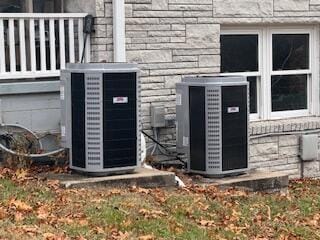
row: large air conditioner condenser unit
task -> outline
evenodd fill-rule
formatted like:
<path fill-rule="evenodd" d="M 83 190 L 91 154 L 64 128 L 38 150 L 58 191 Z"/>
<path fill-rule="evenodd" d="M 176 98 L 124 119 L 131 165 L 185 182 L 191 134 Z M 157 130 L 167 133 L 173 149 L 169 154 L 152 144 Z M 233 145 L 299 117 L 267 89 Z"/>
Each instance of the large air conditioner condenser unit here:
<path fill-rule="evenodd" d="M 117 64 L 91 63 L 89 64 L 68 64 L 66 69 L 61 72 L 61 91 L 62 112 L 61 135 L 63 146 L 69 149 L 70 168 L 84 173 L 96 175 L 101 175 L 113 173 L 121 173 L 134 171 L 140 165 L 140 132 L 141 128 L 140 117 L 140 89 L 137 64 Z"/>
<path fill-rule="evenodd" d="M 176 85 L 176 91 L 177 97 L 176 101 L 177 123 L 177 151 L 186 154 L 188 159 L 188 170 L 191 172 L 211 176 L 220 176 L 243 173 L 248 169 L 248 147 L 249 91 L 249 86 L 246 77 L 188 77 L 183 79 L 182 82 Z"/>

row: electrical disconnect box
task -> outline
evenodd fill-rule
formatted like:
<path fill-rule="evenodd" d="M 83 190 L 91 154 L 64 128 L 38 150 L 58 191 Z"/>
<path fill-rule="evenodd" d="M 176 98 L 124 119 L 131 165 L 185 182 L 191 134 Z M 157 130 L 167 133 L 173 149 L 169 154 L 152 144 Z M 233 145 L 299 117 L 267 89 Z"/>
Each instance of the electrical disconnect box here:
<path fill-rule="evenodd" d="M 300 139 L 300 156 L 303 161 L 317 160 L 318 158 L 318 135 L 314 134 L 310 134 L 308 135 L 302 135 Z"/>
<path fill-rule="evenodd" d="M 177 151 L 186 154 L 188 158 L 188 171 L 210 176 L 216 176 L 232 174 L 237 174 L 248 170 L 248 146 L 249 92 L 248 83 L 245 77 L 192 77 L 184 78 L 181 83 L 177 83 L 176 87 L 177 139 Z"/>
<path fill-rule="evenodd" d="M 164 127 L 166 126 L 165 113 L 165 108 L 162 106 L 157 106 L 151 105 L 151 127 L 157 128 Z"/>
<path fill-rule="evenodd" d="M 91 64 L 68 64 L 67 69 L 62 71 L 61 76 L 61 87 L 62 117 L 61 130 L 62 142 L 66 148 L 70 149 L 70 165 L 71 169 L 91 174 L 100 175 L 111 173 L 119 173 L 133 171 L 140 164 L 140 132 L 141 128 L 140 119 L 140 95 L 138 71 L 137 65 L 131 64 Z"/>

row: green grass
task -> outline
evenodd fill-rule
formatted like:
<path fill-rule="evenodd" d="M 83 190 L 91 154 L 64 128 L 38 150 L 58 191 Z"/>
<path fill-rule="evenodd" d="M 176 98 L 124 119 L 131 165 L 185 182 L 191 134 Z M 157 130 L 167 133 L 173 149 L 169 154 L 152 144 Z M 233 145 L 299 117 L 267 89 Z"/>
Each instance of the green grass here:
<path fill-rule="evenodd" d="M 4 179 L 0 179 L 0 198 L 1 202 L 8 200 L 11 198 L 24 199 L 28 196 L 28 192 L 26 190 L 14 183 L 10 180 Z"/>
<path fill-rule="evenodd" d="M 246 195 L 238 195 L 232 190 L 228 192 L 208 190 L 206 193 L 192 188 L 188 191 L 174 190 L 153 190 L 149 193 L 136 191 L 133 192 L 123 189 L 117 193 L 110 189 L 78 190 L 50 189 L 46 184 L 35 181 L 17 183 L 9 179 L 0 179 L 0 210 L 5 211 L 5 217 L 0 218 L 0 238 L 15 239 L 44 239 L 45 233 L 50 233 L 56 236 L 67 237 L 74 239 L 81 237 L 94 240 L 103 239 L 110 239 L 115 236 L 120 236 L 124 239 L 136 239 L 140 236 L 151 235 L 156 239 L 200 240 L 213 239 L 252 239 L 264 237 L 270 239 L 301 239 L 320 240 L 320 180 L 291 182 L 289 195 L 250 193 Z M 33 207 L 32 211 L 21 212 L 22 218 L 18 223 L 14 215 L 20 212 L 8 203 L 10 199 L 17 199 Z M 48 212 L 46 218 L 42 219 L 38 218 L 38 208 L 44 205 Z M 36 227 L 37 231 L 33 233 L 24 232 L 31 227 Z M 161 202 L 156 194 L 160 193 L 166 197 Z"/>

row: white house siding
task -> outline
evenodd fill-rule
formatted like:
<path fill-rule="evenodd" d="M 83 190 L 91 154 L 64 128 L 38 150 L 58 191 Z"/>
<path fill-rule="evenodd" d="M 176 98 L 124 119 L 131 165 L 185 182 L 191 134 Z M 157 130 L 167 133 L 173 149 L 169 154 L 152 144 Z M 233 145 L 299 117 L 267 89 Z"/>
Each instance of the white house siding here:
<path fill-rule="evenodd" d="M 320 0 L 314 0 L 163 0 L 126 0 L 126 41 L 127 61 L 139 63 L 141 69 L 142 91 L 143 128 L 150 131 L 150 104 L 164 105 L 168 115 L 175 115 L 175 83 L 181 81 L 181 77 L 185 75 L 213 74 L 220 72 L 220 46 L 219 39 L 221 26 L 232 25 L 260 25 L 273 26 L 279 24 L 320 24 Z M 302 130 L 306 131 L 320 129 L 320 121 L 318 117 L 307 118 L 252 123 L 250 129 L 251 136 L 255 136 L 268 133 L 268 136 L 252 140 L 250 145 L 251 167 L 273 171 L 287 171 L 294 177 L 301 176 L 299 155 L 299 133 L 292 135 L 285 135 L 286 134 Z M 96 33 L 92 40 L 93 46 L 92 56 L 95 61 L 113 62 L 112 27 L 112 0 L 96 0 Z M 304 163 L 304 176 L 319 176 L 319 161 Z M 161 130 L 161 140 L 175 140 L 175 128 Z M 282 132 L 285 134 L 271 136 Z"/>

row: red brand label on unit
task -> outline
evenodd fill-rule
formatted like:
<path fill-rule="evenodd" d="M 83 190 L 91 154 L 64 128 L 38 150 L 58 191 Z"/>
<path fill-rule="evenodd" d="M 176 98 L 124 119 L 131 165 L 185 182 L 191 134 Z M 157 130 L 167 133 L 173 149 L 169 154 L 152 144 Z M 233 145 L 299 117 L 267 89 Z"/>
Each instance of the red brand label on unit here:
<path fill-rule="evenodd" d="M 113 97 L 113 104 L 123 104 L 128 103 L 128 97 Z"/>
<path fill-rule="evenodd" d="M 228 107 L 227 112 L 230 113 L 238 113 L 240 111 L 239 107 Z"/>

